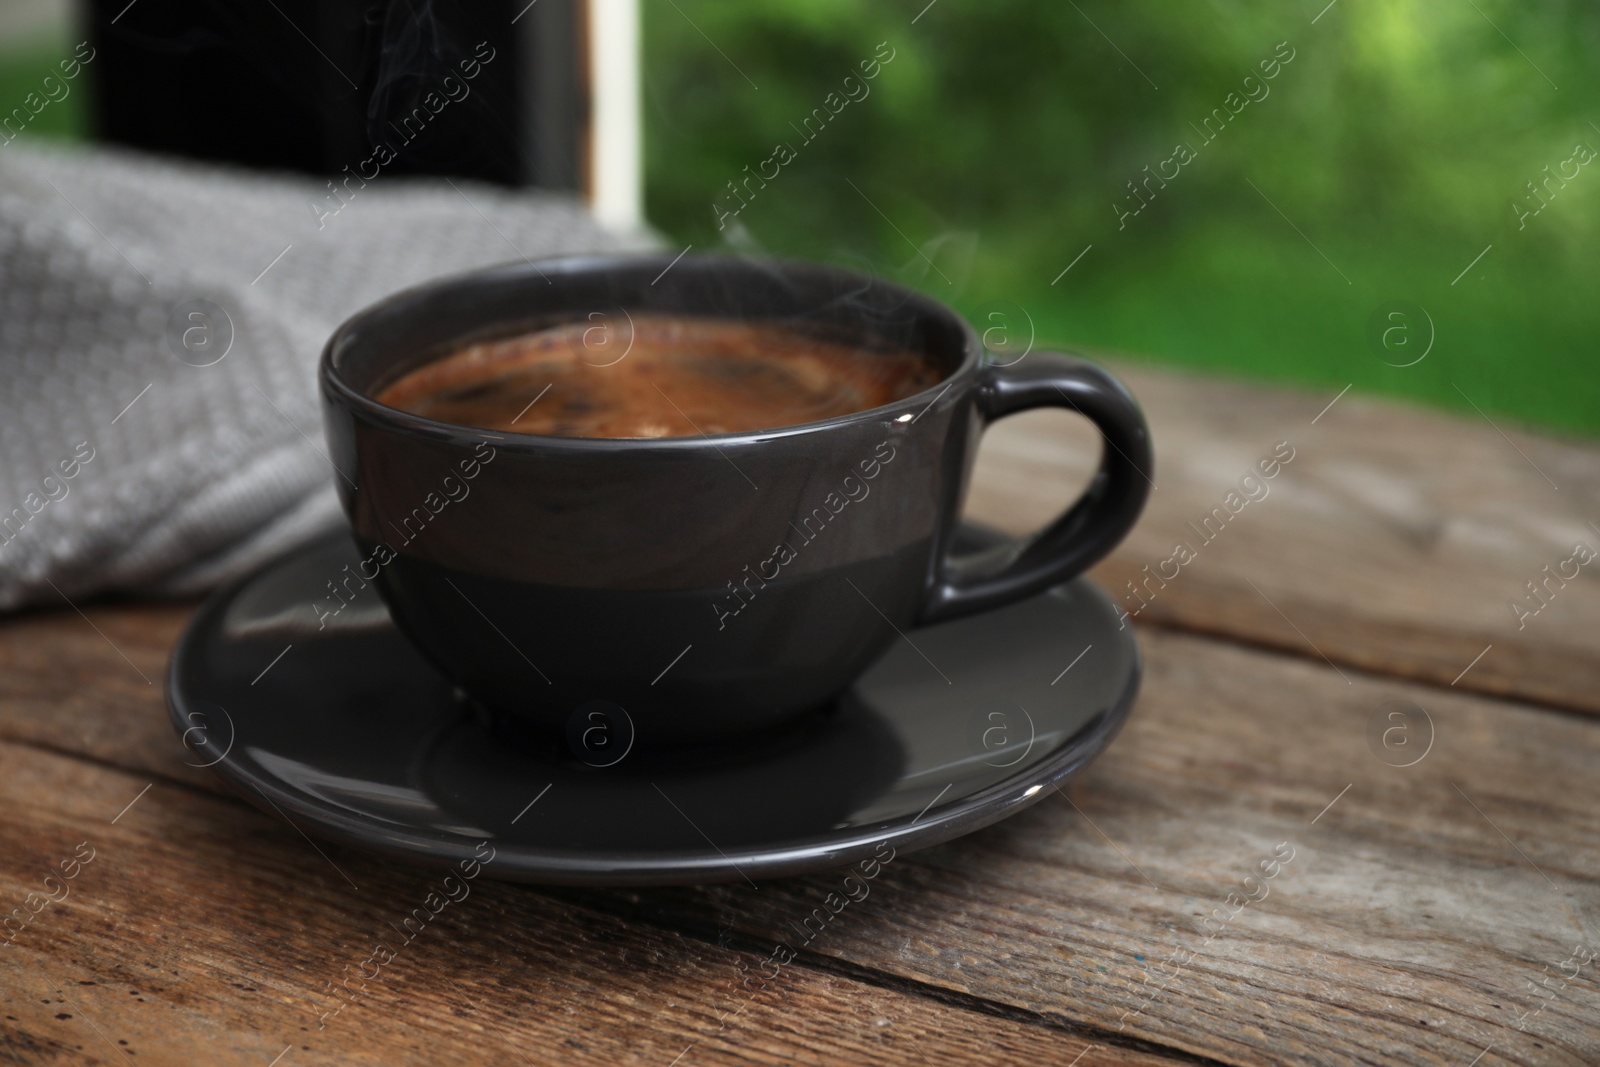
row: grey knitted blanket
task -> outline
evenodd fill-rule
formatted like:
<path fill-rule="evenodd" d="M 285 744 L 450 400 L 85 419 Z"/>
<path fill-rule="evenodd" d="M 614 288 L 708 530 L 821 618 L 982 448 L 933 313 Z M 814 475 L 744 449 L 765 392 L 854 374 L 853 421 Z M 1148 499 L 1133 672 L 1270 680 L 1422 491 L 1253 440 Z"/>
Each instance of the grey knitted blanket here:
<path fill-rule="evenodd" d="M 115 592 L 170 595 L 197 592 L 342 521 L 334 496 L 315 390 L 315 364 L 329 332 L 350 313 L 397 289 L 437 275 L 520 258 L 645 246 L 646 238 L 605 233 L 568 197 L 498 190 L 470 183 L 381 177 L 336 198 L 325 182 L 183 164 L 114 149 L 46 150 L 14 143 L 0 148 L 0 610 Z"/>

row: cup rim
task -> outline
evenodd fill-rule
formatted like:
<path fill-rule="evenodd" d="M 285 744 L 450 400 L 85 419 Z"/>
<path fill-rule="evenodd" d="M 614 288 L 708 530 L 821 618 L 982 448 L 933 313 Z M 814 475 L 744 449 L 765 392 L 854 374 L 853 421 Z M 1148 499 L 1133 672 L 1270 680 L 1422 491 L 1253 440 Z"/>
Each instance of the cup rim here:
<path fill-rule="evenodd" d="M 903 285 L 846 269 L 799 260 L 707 253 L 686 256 L 698 263 L 783 271 L 868 283 L 917 308 L 920 314 L 940 318 L 956 326 L 963 338 L 960 362 L 938 381 L 918 392 L 890 403 L 824 419 L 764 429 L 700 435 L 651 438 L 570 437 L 488 429 L 434 419 L 385 405 L 348 383 L 337 365 L 337 354 L 351 334 L 378 316 L 395 312 L 442 291 L 480 280 L 605 273 L 619 269 L 664 268 L 687 257 L 658 253 L 609 253 L 517 260 L 436 277 L 398 291 L 362 308 L 341 322 L 324 345 L 319 362 L 319 377 L 326 397 L 391 430 L 427 439 L 465 444 L 486 440 L 514 451 L 620 452 L 715 449 L 824 432 L 838 427 L 883 419 L 914 422 L 962 379 L 974 373 L 983 350 L 975 330 L 960 313 L 934 299 Z"/>

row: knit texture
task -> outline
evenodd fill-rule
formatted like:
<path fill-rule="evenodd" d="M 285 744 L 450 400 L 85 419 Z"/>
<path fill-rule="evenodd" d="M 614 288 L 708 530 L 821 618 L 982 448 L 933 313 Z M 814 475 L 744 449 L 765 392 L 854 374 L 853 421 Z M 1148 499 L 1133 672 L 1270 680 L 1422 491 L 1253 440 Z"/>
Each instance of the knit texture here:
<path fill-rule="evenodd" d="M 122 150 L 43 148 L 14 143 L 0 147 L 0 609 L 120 593 L 191 595 L 243 571 L 273 554 L 342 523 L 322 431 L 314 371 L 323 343 L 340 320 L 393 291 L 440 275 L 521 258 L 650 247 L 646 235 L 618 236 L 601 229 L 571 197 L 510 191 L 469 183 L 381 176 L 336 200 L 324 181 L 182 163 Z"/>

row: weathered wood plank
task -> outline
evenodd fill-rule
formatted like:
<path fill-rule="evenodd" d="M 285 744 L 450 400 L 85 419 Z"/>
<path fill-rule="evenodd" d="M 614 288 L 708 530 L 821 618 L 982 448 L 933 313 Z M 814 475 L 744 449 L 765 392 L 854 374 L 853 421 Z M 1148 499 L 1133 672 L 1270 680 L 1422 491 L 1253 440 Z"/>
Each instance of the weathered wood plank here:
<path fill-rule="evenodd" d="M 879 880 L 883 906 L 818 948 L 855 964 L 1240 1064 L 1467 1063 L 1491 1045 L 1495 1063 L 1580 1065 L 1600 1062 L 1600 962 L 1569 963 L 1575 944 L 1600 950 L 1600 813 L 1594 801 L 1600 730 L 1584 718 L 1355 674 L 1347 682 L 1326 666 L 1168 632 L 1148 631 L 1146 688 L 1123 736 L 1070 791 L 983 832 L 907 858 Z M 615 895 L 622 913 L 685 927 L 708 916 L 769 943 L 794 936 L 786 918 L 821 901 L 825 878 L 770 885 L 759 894 L 737 886 Z M 1415 701 L 1432 716 L 1433 747 L 1414 767 L 1390 767 L 1369 748 L 1368 725 L 1390 699 Z M 1261 895 L 1265 897 L 1232 913 L 1228 894 Z M 1261 862 L 1277 863 L 1275 878 L 1260 880 Z"/>
<path fill-rule="evenodd" d="M 217 781 L 210 772 L 186 765 L 165 727 L 165 672 L 171 651 L 195 605 L 170 603 L 142 605 L 88 605 L 83 616 L 69 607 L 0 619 L 0 739 L 18 740 L 210 786 Z"/>
<path fill-rule="evenodd" d="M 487 1062 L 672 1064 L 829 1062 L 875 1064 L 967 1061 L 1168 1067 L 1176 1061 L 1056 1027 L 1033 1025 L 882 988 L 794 961 L 763 987 L 743 985 L 746 971 L 760 975 L 758 955 L 603 915 L 591 909 L 479 876 L 446 887 L 438 873 L 377 860 L 330 845 L 314 847 L 287 824 L 210 793 L 151 779 L 12 743 L 0 743 L 0 905 L 24 913 L 0 934 L 0 1062 L 135 1064 L 479 1064 Z"/>
<path fill-rule="evenodd" d="M 1146 628 L 1147 684 L 1127 731 L 1073 791 L 1074 807 L 1056 798 L 985 832 L 896 862 L 873 888 L 873 908 L 812 947 L 842 966 L 1015 1009 L 1060 1027 L 1119 1034 L 1231 1063 L 1464 1062 L 1492 1043 L 1502 1063 L 1582 1063 L 1600 1060 L 1600 999 L 1590 963 L 1549 1002 L 1524 982 L 1556 984 L 1575 943 L 1600 948 L 1600 824 L 1592 778 L 1600 736 L 1588 719 L 1349 672 L 1349 682 L 1325 665 Z M 0 665 L 51 661 L 19 650 L 39 646 L 81 661 L 75 697 L 58 705 L 9 693 L 0 700 L 0 733 L 148 772 L 118 795 L 130 794 L 152 774 L 189 775 L 158 698 L 81 619 L 68 615 L 0 628 Z M 748 888 L 545 894 L 580 910 L 741 946 L 753 967 L 834 886 L 826 875 Z M 177 816 L 161 832 L 176 843 L 200 831 L 219 839 L 251 824 L 252 837 L 204 863 L 220 879 L 266 839 L 302 850 L 269 854 L 297 878 L 338 879 L 287 826 L 262 827 L 233 805 L 193 827 Z M 1369 749 L 1368 724 L 1389 699 L 1413 699 L 1430 713 L 1438 737 L 1417 766 L 1389 767 Z M 176 610 L 91 609 L 97 624 L 135 658 L 156 654 L 154 633 L 175 629 Z M 1210 937 L 1195 929 L 1281 841 L 1296 849 L 1259 902 L 1248 904 Z M 326 941 L 332 901 L 308 896 L 271 921 L 307 923 Z M 1198 952 L 1173 975 L 1159 969 L 1172 953 Z M 183 846 L 149 864 L 180 863 Z M 108 681 L 116 664 L 135 682 Z M 248 908 L 229 919 L 247 928 Z"/>
<path fill-rule="evenodd" d="M 1139 527 L 1095 575 L 1134 611 L 1142 604 L 1125 583 L 1149 581 L 1140 620 L 1227 636 L 1374 670 L 1490 692 L 1600 713 L 1600 581 L 1594 564 L 1567 563 L 1577 542 L 1599 551 L 1600 447 L 1519 432 L 1512 428 L 1346 394 L 1322 414 L 1332 397 L 1115 364 L 1146 410 L 1156 445 L 1155 490 Z M 1099 454 L 1092 432 L 1062 415 L 1032 413 L 1001 422 L 987 436 L 969 502 L 969 514 L 1017 533 L 1036 529 L 1088 475 Z M 1239 489 L 1240 479 L 1285 440 L 1295 455 L 1251 502 Z M 1547 581 L 1546 565 L 1557 574 L 1539 594 L 1550 602 L 1534 615 L 1519 617 L 1510 604 L 1540 607 L 1525 584 Z M 1196 550 L 1193 561 L 1167 563 L 1180 542 Z M 1215 506 L 1224 510 L 1209 532 L 1198 529 Z M 1231 515 L 1225 501 L 1231 491 L 1244 503 Z"/>

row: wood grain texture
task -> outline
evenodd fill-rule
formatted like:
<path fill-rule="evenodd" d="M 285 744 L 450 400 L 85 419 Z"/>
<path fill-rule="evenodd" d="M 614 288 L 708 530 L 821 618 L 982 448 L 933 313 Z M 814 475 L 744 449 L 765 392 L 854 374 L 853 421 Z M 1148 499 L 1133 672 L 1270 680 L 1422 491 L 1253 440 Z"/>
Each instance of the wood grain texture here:
<path fill-rule="evenodd" d="M 1043 1062 L 1163 1067 L 1175 1061 L 1084 1035 L 879 987 L 796 960 L 763 988 L 745 987 L 739 963 L 758 974 L 759 957 L 479 877 L 408 939 L 396 926 L 442 884 L 440 874 L 308 842 L 287 824 L 210 793 L 149 778 L 10 743 L 0 743 L 0 904 L 28 909 L 29 920 L 0 943 L 0 1062 L 23 1064 L 375 1064 L 587 1063 L 692 1064 Z M 69 879 L 44 880 L 85 845 L 93 854 Z M 25 901 L 42 890 L 60 899 L 33 913 Z M 381 938 L 394 958 L 373 965 L 372 948 Z M 330 990 L 354 974 L 344 995 Z"/>
<path fill-rule="evenodd" d="M 1456 686 L 1600 713 L 1600 573 L 1600 560 L 1552 581 L 1539 614 L 1520 619 L 1510 603 L 1541 604 L 1526 589 L 1570 558 L 1578 541 L 1600 552 L 1600 447 L 1526 433 L 1476 417 L 1461 418 L 1347 394 L 1323 414 L 1336 391 L 1323 395 L 1183 375 L 1120 362 L 1113 367 L 1140 399 L 1153 430 L 1157 458 L 1150 503 L 1136 530 L 1094 575 L 1133 611 L 1142 605 L 1125 585 L 1154 573 L 1139 620 L 1221 635 L 1347 665 L 1449 684 L 1492 644 Z M 984 439 L 967 513 L 1018 534 L 1037 529 L 1085 482 L 1099 454 L 1092 430 L 1066 415 L 1031 413 L 999 422 Z M 1289 441 L 1296 455 L 1267 486 L 1266 498 L 1244 504 L 1207 543 L 1195 528 L 1279 441 Z M 1162 566 L 1180 541 L 1197 550 L 1191 563 Z"/>
<path fill-rule="evenodd" d="M 86 605 L 83 614 L 69 607 L 0 619 L 0 736 L 130 767 L 146 768 L 176 778 L 207 785 L 217 780 L 210 772 L 186 765 L 156 726 L 165 717 L 164 688 L 167 660 L 195 605 L 170 603 L 134 606 Z"/>
<path fill-rule="evenodd" d="M 883 905 L 820 950 L 896 976 L 1140 1037 L 1230 1064 L 1465 1064 L 1493 1044 L 1495 1064 L 1593 1064 L 1600 1061 L 1600 987 L 1590 964 L 1551 1001 L 1525 987 L 1555 973 L 1577 943 L 1600 948 L 1600 819 L 1594 766 L 1600 759 L 1600 732 L 1588 720 L 1354 674 L 1348 683 L 1329 667 L 1169 633 L 1148 632 L 1146 687 L 1124 736 L 1069 791 L 985 831 L 908 857 L 879 879 Z M 811 908 L 832 885 L 825 875 L 784 883 L 613 895 L 622 913 L 690 926 L 708 915 L 768 942 L 786 936 L 788 917 Z M 1433 717 L 1435 742 L 1418 765 L 1398 769 L 1373 757 L 1365 728 L 1389 698 L 1416 701 Z M 1197 928 L 1283 842 L 1295 850 L 1260 899 L 1204 934 Z M 1196 953 L 1171 974 L 1159 968 L 1174 953 Z"/>
<path fill-rule="evenodd" d="M 819 949 L 861 966 L 1236 1064 L 1467 1064 L 1491 1045 L 1495 1064 L 1592 1064 L 1600 1061 L 1600 987 L 1593 962 L 1553 994 L 1528 989 L 1557 974 L 1577 944 L 1600 950 L 1600 816 L 1595 801 L 1600 730 L 1584 718 L 1356 674 L 1347 682 L 1325 665 L 1152 630 L 1146 636 L 1148 675 L 1138 708 L 1122 737 L 1069 791 L 987 830 L 906 858 L 878 881 L 884 904 Z M 823 876 L 751 890 L 734 886 L 615 896 L 626 914 L 686 926 L 714 912 L 722 923 L 768 941 L 785 937 L 786 917 L 815 905 L 830 884 Z M 1368 725 L 1388 700 L 1414 700 L 1432 717 L 1433 745 L 1414 767 L 1390 767 L 1369 748 Z M 1228 898 L 1282 842 L 1294 850 L 1258 901 L 1229 916 Z"/>
<path fill-rule="evenodd" d="M 831 1059 L 829 1017 L 850 1001 L 891 995 L 925 1013 L 930 1035 L 947 1025 L 946 1012 L 1048 1031 L 1070 1038 L 1048 1055 L 1129 1041 L 1093 1055 L 1132 1055 L 1157 1049 L 1228 1064 L 1465 1063 L 1493 1045 L 1484 1062 L 1583 1064 L 1600 1060 L 1600 997 L 1591 963 L 1551 999 L 1528 987 L 1552 978 L 1576 945 L 1600 946 L 1600 820 L 1591 770 L 1600 756 L 1600 732 L 1585 718 L 1348 671 L 1348 681 L 1324 664 L 1146 628 L 1147 682 L 1126 732 L 1073 789 L 989 830 L 894 862 L 852 916 L 813 944 L 804 971 L 817 999 L 782 997 L 786 1055 Z M 76 615 L 0 627 L 0 666 L 27 659 L 36 642 L 75 662 L 95 664 L 76 681 L 77 699 L 54 705 L 0 689 L 0 734 L 127 768 L 132 776 L 29 749 L 1 767 L 0 855 L 26 848 L 30 864 L 49 865 L 81 839 L 69 827 L 106 819 L 156 775 L 159 783 L 123 821 L 141 833 L 140 916 L 130 953 L 179 937 L 184 958 L 256 960 L 286 937 L 319 947 L 292 950 L 273 1007 L 219 987 L 193 1009 L 194 1027 L 204 1018 L 236 1035 L 265 1030 L 297 989 L 302 1010 L 317 981 L 327 981 L 327 944 L 350 946 L 410 905 L 427 877 L 331 845 L 320 845 L 361 886 L 380 885 L 372 902 L 350 894 L 340 875 L 289 827 L 184 782 L 190 774 L 155 691 L 105 672 L 122 659 Z M 485 883 L 477 899 L 498 901 L 509 918 L 434 950 L 442 968 L 472 941 L 515 929 L 535 938 L 486 951 L 521 966 L 534 956 L 579 952 L 561 939 L 637 938 L 703 963 L 653 975 L 704 1012 L 716 983 L 693 985 L 694 973 L 736 981 L 727 945 L 753 969 L 838 882 L 836 874 L 745 887 L 599 892 L 528 890 Z M 1388 767 L 1369 748 L 1368 725 L 1389 699 L 1415 700 L 1433 717 L 1433 746 L 1415 767 Z M 1268 894 L 1206 935 L 1195 928 L 1283 841 L 1296 854 L 1268 884 Z M 173 609 L 90 608 L 108 636 L 171 630 Z M 419 976 L 394 1018 L 415 1010 L 471 1014 Z M 192 945 L 158 921 L 161 914 L 217 915 Z M 599 970 L 584 980 L 600 999 L 620 994 L 650 1005 L 639 988 Z M 38 966 L 88 960 L 108 943 L 39 949 Z M 607 1025 L 622 1029 L 628 1017 L 693 1041 L 684 1021 L 618 1010 Z M 973 1031 L 952 1022 L 949 1057 L 976 1049 L 986 1020 Z M 28 872 L 8 863 L 5 893 L 27 892 Z M 448 972 L 469 994 L 489 996 L 466 972 Z M 1196 952 L 1174 974 L 1161 969 L 1172 953 Z M 320 1054 L 355 1057 L 359 1047 L 312 1045 Z M 530 1006 L 489 1009 L 498 1026 Z M 579 1025 L 568 1016 L 528 1041 Z M 768 1047 L 729 1051 L 758 1061 Z"/>
<path fill-rule="evenodd" d="M 88 606 L 0 621 L 0 904 L 15 909 L 82 840 L 98 849 L 63 903 L 49 905 L 0 951 L 0 1062 L 225 1063 L 350 1063 L 518 1061 L 679 1062 L 1020 1062 L 1298 1064 L 1600 1063 L 1600 960 L 1572 969 L 1573 947 L 1600 948 L 1600 825 L 1593 768 L 1600 757 L 1600 604 L 1588 564 L 1521 627 L 1509 604 L 1581 542 L 1600 548 L 1600 451 L 1349 396 L 1333 399 L 1119 366 L 1156 427 L 1158 486 L 1141 526 L 1096 575 L 1115 590 L 1189 541 L 1198 550 L 1138 613 L 1148 678 L 1127 732 L 1069 791 L 991 829 L 892 863 L 862 902 L 756 997 L 738 984 L 838 882 L 834 874 L 747 886 L 641 891 L 539 891 L 481 881 L 399 956 L 359 1002 L 317 1030 L 333 982 L 424 895 L 437 875 L 319 842 L 226 796 L 209 772 L 187 766 L 161 703 L 166 660 L 189 606 Z M 1094 435 L 1065 418 L 1038 413 L 1000 423 L 986 438 L 968 514 L 1020 533 L 1048 520 L 1093 468 Z M 1393 699 L 1414 702 L 1431 715 L 1432 747 L 1410 768 L 1380 761 L 1368 729 Z M 1280 440 L 1295 457 L 1208 542 L 1194 528 Z M 1294 850 L 1270 880 L 1243 883 L 1280 846 Z M 1232 910 L 1230 892 L 1264 896 Z M 153 782 L 123 818 L 108 820 Z"/>

